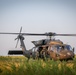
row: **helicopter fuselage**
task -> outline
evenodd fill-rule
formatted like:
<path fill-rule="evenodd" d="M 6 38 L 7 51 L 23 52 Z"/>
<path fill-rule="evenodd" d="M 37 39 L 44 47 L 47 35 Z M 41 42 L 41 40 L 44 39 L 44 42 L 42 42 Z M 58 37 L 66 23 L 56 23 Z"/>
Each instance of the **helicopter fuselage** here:
<path fill-rule="evenodd" d="M 46 45 L 42 45 L 37 47 L 38 48 L 37 52 L 38 51 L 40 57 L 46 57 L 46 59 L 48 55 L 50 58 L 50 59 L 57 60 L 66 60 L 73 59 L 75 55 L 74 56 L 74 52 L 70 45 L 66 44 L 63 44 L 63 42 L 59 40 L 50 40 L 49 43 L 48 41 Z"/>

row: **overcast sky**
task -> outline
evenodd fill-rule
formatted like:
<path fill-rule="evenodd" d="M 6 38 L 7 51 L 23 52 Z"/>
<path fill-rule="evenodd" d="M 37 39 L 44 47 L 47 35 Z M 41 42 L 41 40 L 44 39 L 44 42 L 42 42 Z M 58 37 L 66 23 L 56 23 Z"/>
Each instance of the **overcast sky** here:
<path fill-rule="evenodd" d="M 76 34 L 76 0 L 0 0 L 0 32 L 19 32 L 20 27 L 22 26 L 23 28 L 22 32 L 37 33 L 53 32 L 58 33 L 67 33 Z M 16 35 L 0 35 L 0 55 L 7 55 L 9 49 L 10 50 L 20 49 L 20 43 L 19 43 L 17 48 L 15 48 L 16 42 L 18 42 L 13 40 L 18 36 Z M 24 41 L 26 45 L 26 48 L 29 49 L 33 47 L 34 45 L 30 42 L 33 40 L 37 40 L 47 38 L 45 37 L 29 36 L 25 36 L 25 41 Z M 56 39 L 60 39 L 65 43 L 70 44 L 71 46 L 76 48 L 76 37 L 56 37 Z M 76 49 L 75 52 L 76 54 Z"/>

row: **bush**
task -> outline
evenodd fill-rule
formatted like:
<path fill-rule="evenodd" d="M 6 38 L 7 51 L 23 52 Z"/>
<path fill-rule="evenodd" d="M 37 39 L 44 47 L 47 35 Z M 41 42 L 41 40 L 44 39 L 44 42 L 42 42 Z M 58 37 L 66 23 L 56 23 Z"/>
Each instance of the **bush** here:
<path fill-rule="evenodd" d="M 60 62 L 60 61 L 49 60 L 47 61 L 48 60 L 44 61 L 40 59 L 41 60 L 36 60 L 30 59 L 28 62 L 27 59 L 25 57 L 21 56 L 13 56 L 15 57 L 9 56 L 10 57 L 6 56 L 8 57 L 0 57 L 0 75 L 76 75 L 76 71 L 75 73 L 76 69 L 76 59 L 75 57 L 73 61 L 69 63 L 65 61 Z"/>

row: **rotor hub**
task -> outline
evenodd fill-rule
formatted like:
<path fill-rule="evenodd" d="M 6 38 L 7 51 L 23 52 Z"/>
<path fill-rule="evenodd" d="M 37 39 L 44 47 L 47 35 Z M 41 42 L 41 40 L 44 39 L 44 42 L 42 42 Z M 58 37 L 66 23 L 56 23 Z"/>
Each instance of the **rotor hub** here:
<path fill-rule="evenodd" d="M 49 33 L 45 33 L 47 37 L 48 36 L 55 36 L 56 34 L 57 33 L 50 32 Z"/>

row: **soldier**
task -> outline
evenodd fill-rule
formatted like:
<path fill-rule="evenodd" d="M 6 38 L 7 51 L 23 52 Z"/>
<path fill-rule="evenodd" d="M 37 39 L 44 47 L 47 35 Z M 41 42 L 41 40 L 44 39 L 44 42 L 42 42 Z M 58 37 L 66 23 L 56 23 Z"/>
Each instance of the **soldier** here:
<path fill-rule="evenodd" d="M 44 46 L 40 53 L 42 59 L 43 58 L 45 61 L 47 53 L 47 48 L 45 47 Z"/>

